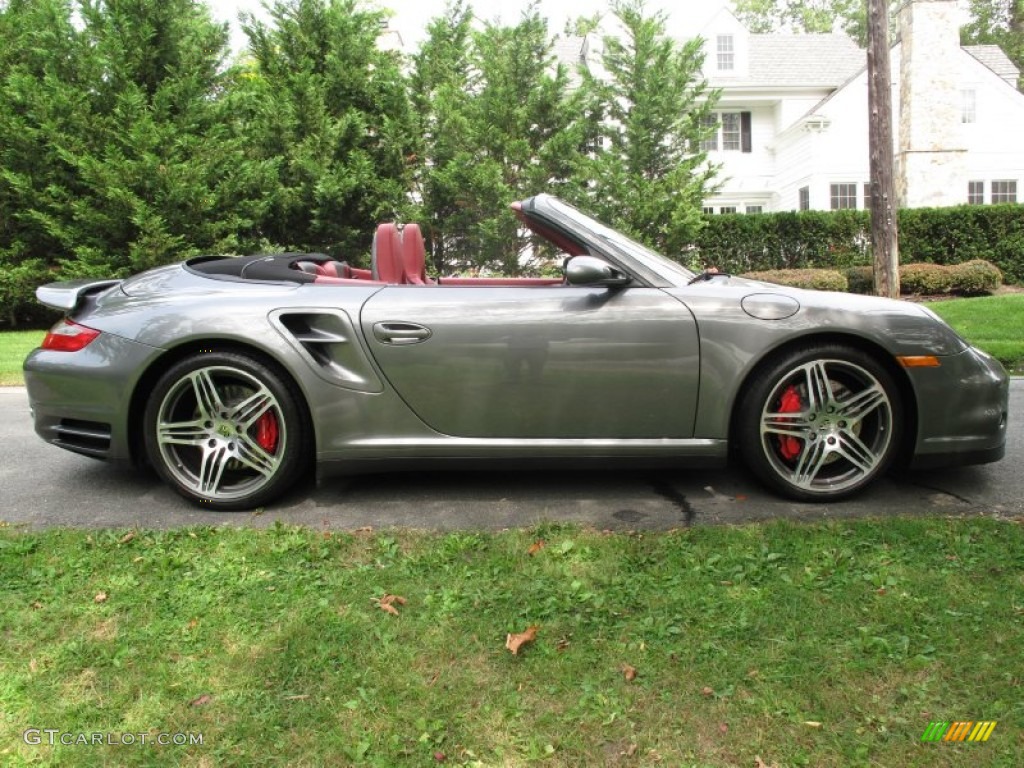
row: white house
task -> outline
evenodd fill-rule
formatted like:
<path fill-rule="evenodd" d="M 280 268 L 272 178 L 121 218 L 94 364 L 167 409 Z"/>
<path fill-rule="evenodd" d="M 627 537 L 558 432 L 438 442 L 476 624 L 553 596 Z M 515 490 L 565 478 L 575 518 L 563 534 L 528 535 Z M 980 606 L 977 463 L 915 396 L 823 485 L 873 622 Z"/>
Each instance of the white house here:
<path fill-rule="evenodd" d="M 722 188 L 704 203 L 707 213 L 864 208 L 869 206 L 868 111 L 866 54 L 843 34 L 750 34 L 728 9 L 721 9 L 700 32 L 706 43 L 705 76 L 722 94 L 716 107 L 718 132 L 707 147 L 710 160 L 721 165 Z M 899 203 L 907 207 L 1024 201 L 1024 95 L 1016 89 L 1018 70 L 997 46 L 959 46 L 955 0 L 909 0 L 901 13 L 901 41 L 891 48 L 894 149 Z"/>

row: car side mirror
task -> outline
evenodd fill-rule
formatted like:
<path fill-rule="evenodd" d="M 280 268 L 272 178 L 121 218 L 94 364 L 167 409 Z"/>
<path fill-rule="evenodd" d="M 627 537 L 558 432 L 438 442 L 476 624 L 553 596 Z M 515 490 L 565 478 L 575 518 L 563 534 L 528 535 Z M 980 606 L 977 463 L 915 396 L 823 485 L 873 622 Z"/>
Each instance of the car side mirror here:
<path fill-rule="evenodd" d="M 578 255 L 567 260 L 565 268 L 566 280 L 568 284 L 584 286 L 588 285 L 625 286 L 631 282 L 632 278 L 599 258 L 585 255 Z"/>

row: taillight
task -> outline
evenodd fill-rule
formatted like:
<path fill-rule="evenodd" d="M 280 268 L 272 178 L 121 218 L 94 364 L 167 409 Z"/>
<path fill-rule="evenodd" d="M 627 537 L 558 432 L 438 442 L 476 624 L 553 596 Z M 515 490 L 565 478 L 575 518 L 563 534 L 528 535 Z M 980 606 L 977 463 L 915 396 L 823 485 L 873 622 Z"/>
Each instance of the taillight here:
<path fill-rule="evenodd" d="M 42 344 L 42 349 L 57 351 L 75 352 L 82 349 L 100 335 L 100 331 L 84 326 L 69 320 L 64 319 L 53 326 L 46 335 Z"/>

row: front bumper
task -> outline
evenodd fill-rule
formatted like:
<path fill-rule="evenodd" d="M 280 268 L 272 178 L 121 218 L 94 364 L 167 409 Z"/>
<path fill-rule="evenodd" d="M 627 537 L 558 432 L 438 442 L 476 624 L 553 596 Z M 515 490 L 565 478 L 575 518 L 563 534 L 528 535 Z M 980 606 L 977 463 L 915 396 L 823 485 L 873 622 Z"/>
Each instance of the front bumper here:
<path fill-rule="evenodd" d="M 104 333 L 85 348 L 76 352 L 65 352 L 35 349 L 24 362 L 24 376 L 37 434 L 49 443 L 88 456 L 125 464 L 132 461 L 129 416 L 132 394 L 139 377 L 161 350 L 111 334 Z"/>
<path fill-rule="evenodd" d="M 917 469 L 996 462 L 1004 456 L 1007 431 L 1009 392 L 1009 378 L 1000 363 L 986 353 L 972 347 L 959 354 L 942 357 L 940 369 L 921 368 L 908 370 L 917 398 L 918 414 L 918 436 L 909 467 Z"/>

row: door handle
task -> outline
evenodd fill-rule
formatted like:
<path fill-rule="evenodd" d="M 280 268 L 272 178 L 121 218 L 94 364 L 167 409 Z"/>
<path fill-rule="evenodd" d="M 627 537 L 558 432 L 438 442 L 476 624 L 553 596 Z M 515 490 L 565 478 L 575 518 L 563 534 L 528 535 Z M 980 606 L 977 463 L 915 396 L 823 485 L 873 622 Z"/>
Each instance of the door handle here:
<path fill-rule="evenodd" d="M 425 341 L 431 337 L 432 333 L 430 329 L 418 324 L 403 322 L 378 322 L 373 325 L 373 335 L 381 343 L 393 345 L 410 345 Z"/>

